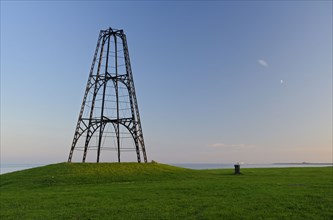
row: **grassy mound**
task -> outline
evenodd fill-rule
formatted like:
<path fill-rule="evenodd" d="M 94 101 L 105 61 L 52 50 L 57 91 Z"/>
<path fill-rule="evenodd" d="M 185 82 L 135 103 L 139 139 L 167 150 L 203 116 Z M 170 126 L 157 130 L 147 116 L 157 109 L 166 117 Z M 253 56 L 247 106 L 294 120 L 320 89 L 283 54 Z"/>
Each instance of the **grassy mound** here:
<path fill-rule="evenodd" d="M 311 168 L 282 168 L 260 169 L 242 169 L 242 175 L 233 175 L 233 170 L 191 170 L 155 163 L 142 164 L 134 163 L 84 163 L 62 163 L 0 175 L 0 219 L 333 219 L 332 205 L 333 201 L 333 167 Z"/>
<path fill-rule="evenodd" d="M 107 184 L 120 182 L 151 181 L 180 178 L 180 173 L 185 176 L 191 175 L 192 170 L 156 163 L 78 163 L 59 163 L 30 169 L 1 175 L 1 180 L 0 185 L 1 189 L 19 188 L 22 189 L 55 186 L 91 184 Z"/>

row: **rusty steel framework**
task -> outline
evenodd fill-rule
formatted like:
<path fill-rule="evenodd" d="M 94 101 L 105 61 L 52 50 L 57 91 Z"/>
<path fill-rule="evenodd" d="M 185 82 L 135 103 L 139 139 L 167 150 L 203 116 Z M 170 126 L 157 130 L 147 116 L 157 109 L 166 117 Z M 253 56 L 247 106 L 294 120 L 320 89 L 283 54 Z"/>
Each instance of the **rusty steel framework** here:
<path fill-rule="evenodd" d="M 123 30 L 118 30 L 110 28 L 105 30 L 101 30 L 99 35 L 95 52 L 79 115 L 68 159 L 68 163 L 72 161 L 74 151 L 78 150 L 83 152 L 82 162 L 86 162 L 87 154 L 88 150 L 97 150 L 97 163 L 100 162 L 101 150 L 107 150 L 116 151 L 118 162 L 121 162 L 121 152 L 126 151 L 135 151 L 137 160 L 140 164 L 142 156 L 145 163 L 147 161 L 144 140 L 137 101 L 130 62 L 130 60 L 126 37 Z M 131 147 L 127 145 L 123 147 L 122 139 L 132 140 Z"/>

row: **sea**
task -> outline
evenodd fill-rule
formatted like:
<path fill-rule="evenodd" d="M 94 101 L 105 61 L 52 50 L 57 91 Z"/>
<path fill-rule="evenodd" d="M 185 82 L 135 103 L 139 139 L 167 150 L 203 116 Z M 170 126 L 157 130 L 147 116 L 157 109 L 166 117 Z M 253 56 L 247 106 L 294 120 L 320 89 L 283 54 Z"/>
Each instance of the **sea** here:
<path fill-rule="evenodd" d="M 242 168 L 270 168 L 293 167 L 318 167 L 333 166 L 333 163 L 282 163 L 260 164 L 244 164 L 240 164 L 241 169 Z M 169 165 L 181 167 L 185 168 L 198 170 L 211 169 L 233 169 L 235 164 L 212 163 L 169 163 Z M 32 168 L 44 166 L 49 164 L 0 164 L 0 174 L 10 173 L 12 172 L 24 170 Z"/>
<path fill-rule="evenodd" d="M 0 174 L 10 173 L 12 172 L 24 170 L 37 167 L 44 166 L 48 164 L 0 164 Z"/>

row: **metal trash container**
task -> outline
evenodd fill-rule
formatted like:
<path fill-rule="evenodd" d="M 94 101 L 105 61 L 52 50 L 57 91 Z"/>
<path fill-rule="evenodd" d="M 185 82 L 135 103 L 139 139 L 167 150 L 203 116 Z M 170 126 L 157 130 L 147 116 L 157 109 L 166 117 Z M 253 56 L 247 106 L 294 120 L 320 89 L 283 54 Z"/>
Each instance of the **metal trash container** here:
<path fill-rule="evenodd" d="M 233 174 L 240 174 L 240 164 L 236 164 L 234 165 L 235 171 L 234 170 L 235 173 Z"/>

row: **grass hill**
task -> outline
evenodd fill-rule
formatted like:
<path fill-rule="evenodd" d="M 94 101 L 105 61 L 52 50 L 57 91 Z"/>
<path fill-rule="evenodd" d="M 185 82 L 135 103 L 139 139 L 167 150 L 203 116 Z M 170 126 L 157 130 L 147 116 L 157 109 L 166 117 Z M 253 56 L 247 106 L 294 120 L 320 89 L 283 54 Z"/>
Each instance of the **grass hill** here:
<path fill-rule="evenodd" d="M 132 182 L 144 182 L 157 180 L 181 178 L 179 174 L 186 175 L 193 173 L 192 170 L 156 163 L 78 163 L 59 163 L 41 167 L 6 174 L 1 176 L 1 184 L 0 182 L 1 189 L 14 188 L 26 189 L 40 187 L 47 187 L 51 186 L 55 187 L 60 186 L 67 186 L 91 184 L 110 184 Z"/>
<path fill-rule="evenodd" d="M 0 219 L 333 219 L 333 167 L 309 168 L 294 168 L 242 169 L 242 175 L 233 175 L 233 170 L 192 170 L 155 163 L 98 163 L 61 163 L 0 175 Z"/>

